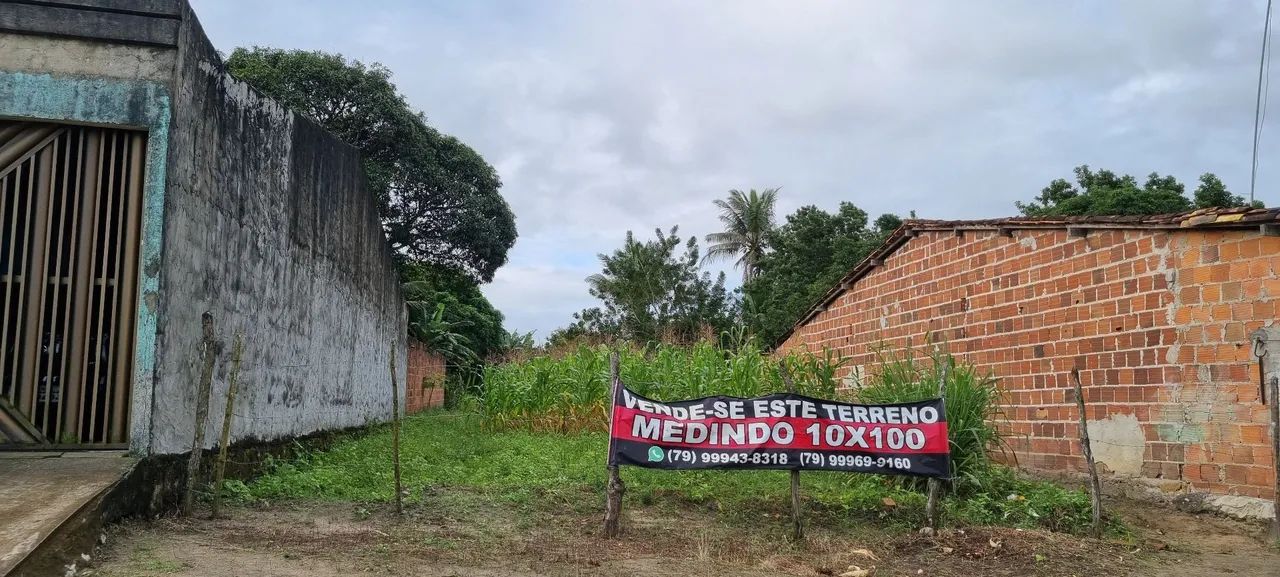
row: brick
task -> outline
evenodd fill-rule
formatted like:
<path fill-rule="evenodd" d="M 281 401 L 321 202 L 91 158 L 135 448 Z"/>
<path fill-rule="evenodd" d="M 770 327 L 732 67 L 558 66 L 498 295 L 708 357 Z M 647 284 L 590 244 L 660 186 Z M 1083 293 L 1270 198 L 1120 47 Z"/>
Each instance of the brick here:
<path fill-rule="evenodd" d="M 1221 291 L 1223 300 L 1228 302 L 1237 301 L 1242 297 L 1242 284 L 1238 280 L 1233 282 L 1227 282 L 1222 285 Z"/>
<path fill-rule="evenodd" d="M 1091 419 L 1124 413 L 1138 419 L 1149 442 L 1141 474 L 1239 494 L 1271 494 L 1259 470 L 1270 475 L 1267 407 L 1256 401 L 1256 365 L 1244 344 L 1251 332 L 1276 318 L 1280 292 L 1280 238 L 1260 237 L 1254 230 L 1098 231 L 1084 239 L 1070 238 L 1061 228 L 1017 232 L 1018 238 L 1036 238 L 1036 249 L 991 233 L 971 233 L 960 239 L 943 232 L 921 233 L 829 305 L 828 310 L 794 333 L 780 351 L 807 345 L 815 352 L 827 347 L 854 358 L 849 363 L 872 368 L 877 361 L 870 348 L 880 343 L 893 347 L 924 342 L 925 331 L 947 339 L 954 354 L 1001 379 L 1007 405 L 1003 430 L 1014 435 L 1010 447 L 1022 465 L 1067 470 L 1082 466 L 1074 440 L 1075 412 L 1068 370 L 1080 367 Z M 1202 427 L 1204 442 L 1172 443 L 1171 433 L 1194 438 L 1193 427 Z M 1201 419 L 1212 416 L 1180 428 L 1184 418 Z"/>

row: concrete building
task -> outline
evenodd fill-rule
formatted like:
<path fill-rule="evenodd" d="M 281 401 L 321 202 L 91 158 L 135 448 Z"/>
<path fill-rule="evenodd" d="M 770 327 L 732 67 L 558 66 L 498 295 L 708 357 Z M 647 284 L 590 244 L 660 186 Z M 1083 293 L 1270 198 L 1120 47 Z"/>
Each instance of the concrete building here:
<path fill-rule="evenodd" d="M 201 368 L 202 314 L 210 311 L 221 347 L 214 373 L 206 446 L 218 441 L 233 335 L 243 334 L 245 346 L 232 438 L 266 440 L 387 420 L 391 412 L 392 350 L 401 388 L 405 382 L 405 313 L 397 273 L 356 151 L 318 126 L 232 78 L 185 0 L 56 0 L 0 3 L 0 178 L 3 227 L 0 263 L 0 371 L 0 443 L 11 448 L 118 448 L 140 457 L 190 451 Z"/>
<path fill-rule="evenodd" d="M 1275 472 L 1267 403 L 1260 397 L 1259 352 L 1265 377 L 1280 376 L 1280 328 L 1275 321 L 1280 300 L 1280 209 L 1233 209 L 1150 217 L 1015 218 L 977 221 L 910 220 L 825 295 L 786 336 L 780 350 L 830 348 L 850 358 L 845 377 L 851 386 L 875 370 L 877 344 L 895 348 L 945 341 L 955 356 L 997 376 L 1005 393 L 1004 429 L 1019 466 L 1055 471 L 1083 470 L 1070 370 L 1080 368 L 1095 455 L 1110 478 L 1130 478 L 1172 494 L 1205 491 L 1259 505 L 1274 492 Z"/>

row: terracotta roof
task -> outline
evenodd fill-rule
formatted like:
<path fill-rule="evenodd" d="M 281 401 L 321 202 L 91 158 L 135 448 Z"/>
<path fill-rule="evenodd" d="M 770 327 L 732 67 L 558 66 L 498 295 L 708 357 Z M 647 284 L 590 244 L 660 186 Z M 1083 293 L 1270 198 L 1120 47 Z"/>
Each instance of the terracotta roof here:
<path fill-rule="evenodd" d="M 881 265 L 886 257 L 895 251 L 921 231 L 1001 230 L 1074 228 L 1083 229 L 1158 229 L 1166 230 L 1250 228 L 1262 226 L 1280 226 L 1280 208 L 1242 208 L 1211 208 L 1171 214 L 1147 215 L 1014 217 L 976 220 L 942 220 L 910 219 L 888 236 L 884 243 L 851 269 L 841 280 L 824 294 L 774 345 L 780 345 L 800 327 L 826 308 L 835 298 L 876 267 Z"/>
<path fill-rule="evenodd" d="M 939 220 L 909 220 L 904 223 L 905 227 L 921 230 L 985 229 L 994 228 L 1058 228 L 1075 226 L 1101 228 L 1182 228 L 1223 226 L 1236 227 L 1245 224 L 1272 224 L 1280 222 L 1280 208 L 1242 208 L 1211 208 L 1179 213 L 1154 215 L 1085 216 L 1033 217 L 1013 217 L 996 219 L 947 221 Z"/>

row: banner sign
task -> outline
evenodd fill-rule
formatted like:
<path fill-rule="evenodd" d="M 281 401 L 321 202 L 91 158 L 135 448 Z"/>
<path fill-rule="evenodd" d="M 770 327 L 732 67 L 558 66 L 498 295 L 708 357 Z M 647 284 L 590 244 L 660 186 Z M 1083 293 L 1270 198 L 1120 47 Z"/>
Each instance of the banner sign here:
<path fill-rule="evenodd" d="M 654 402 L 619 385 L 612 406 L 609 465 L 628 465 L 664 469 L 754 469 L 827 470 L 945 478 L 949 476 L 949 446 L 943 401 L 939 399 L 910 403 L 879 405 L 851 404 L 781 393 L 750 399 L 719 396 L 667 403 Z"/>

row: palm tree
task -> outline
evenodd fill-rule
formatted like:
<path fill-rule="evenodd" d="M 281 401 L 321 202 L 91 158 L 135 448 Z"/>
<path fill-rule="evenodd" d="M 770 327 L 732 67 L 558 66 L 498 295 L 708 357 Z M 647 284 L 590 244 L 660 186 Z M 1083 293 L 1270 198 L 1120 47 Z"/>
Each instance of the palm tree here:
<path fill-rule="evenodd" d="M 767 248 L 767 235 L 774 227 L 774 208 L 779 188 L 769 188 L 759 192 L 753 189 L 745 193 L 736 189 L 730 190 L 728 198 L 714 200 L 715 205 L 721 209 L 720 219 L 726 228 L 721 232 L 706 235 L 708 250 L 703 262 L 737 258 L 736 265 L 742 267 L 744 284 L 756 277 L 759 263 Z"/>

